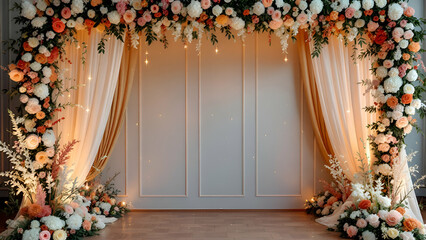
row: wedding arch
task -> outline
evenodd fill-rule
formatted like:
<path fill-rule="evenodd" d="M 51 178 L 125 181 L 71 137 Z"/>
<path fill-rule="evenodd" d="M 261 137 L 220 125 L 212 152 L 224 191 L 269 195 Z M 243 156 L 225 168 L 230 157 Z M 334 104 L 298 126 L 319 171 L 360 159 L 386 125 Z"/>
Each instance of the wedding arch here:
<path fill-rule="evenodd" d="M 59 132 L 55 131 L 55 127 L 63 118 L 57 116 L 67 105 L 57 101 L 58 97 L 65 94 L 74 87 L 60 66 L 68 63 L 64 49 L 68 43 L 86 53 L 88 48 L 76 39 L 76 31 L 103 32 L 102 36 L 98 38 L 97 52 L 119 59 L 124 48 L 137 48 L 142 34 L 149 45 L 155 41 L 161 41 L 167 48 L 168 40 L 165 33 L 169 31 L 176 41 L 181 41 L 185 44 L 196 41 L 198 51 L 205 38 L 213 44 L 218 42 L 217 34 L 225 34 L 229 40 L 239 37 L 243 40 L 246 35 L 258 32 L 264 32 L 279 37 L 283 53 L 287 51 L 288 41 L 302 35 L 296 41 L 303 41 L 310 46 L 312 59 L 320 57 L 323 46 L 334 42 L 333 37 L 354 48 L 353 61 L 369 58 L 372 63 L 371 70 L 375 79 L 357 79 L 370 88 L 375 99 L 374 105 L 365 107 L 367 114 L 376 114 L 377 120 L 367 127 L 374 133 L 368 139 L 372 154 L 369 160 L 372 164 L 377 184 L 383 184 L 383 195 L 394 198 L 395 189 L 401 187 L 407 191 L 412 179 L 395 180 L 392 172 L 395 166 L 406 169 L 408 163 L 400 164 L 405 153 L 404 138 L 416 127 L 415 113 L 424 111 L 421 95 L 425 89 L 422 79 L 425 68 L 420 60 L 421 44 L 425 34 L 421 28 L 422 20 L 414 17 L 414 10 L 407 2 L 396 0 L 290 0 L 200 0 L 25 0 L 15 6 L 21 13 L 15 20 L 22 25 L 20 38 L 12 41 L 18 56 L 15 62 L 9 65 L 9 77 L 17 84 L 10 92 L 19 94 L 22 112 L 17 119 L 13 117 L 14 133 L 22 144 L 23 152 L 9 153 L 15 168 L 3 175 L 12 178 L 7 183 L 18 193 L 22 193 L 29 202 L 35 203 L 34 196 L 44 196 L 39 204 L 48 206 L 56 199 L 55 206 L 67 203 L 67 198 L 57 198 L 58 188 L 72 192 L 71 188 L 83 184 L 99 149 L 91 149 L 84 155 L 90 158 L 81 169 L 70 170 L 62 156 L 67 154 L 75 143 L 68 144 L 61 152 L 58 145 Z M 111 107 L 114 88 L 106 90 L 100 87 L 118 81 L 118 63 L 109 66 L 108 70 L 90 78 L 104 78 L 105 82 L 99 86 L 99 90 L 109 91 L 109 98 L 96 101 L 108 101 Z M 106 41 L 124 41 L 127 38 L 131 45 L 113 49 L 106 47 Z M 97 159 L 97 164 L 91 175 L 95 176 L 106 162 Z M 94 124 L 106 125 L 106 119 L 99 119 Z M 413 230 L 414 234 L 422 235 L 419 230 Z M 74 181 L 78 175 L 83 176 Z M 7 148 L 2 145 L 1 151 Z"/>

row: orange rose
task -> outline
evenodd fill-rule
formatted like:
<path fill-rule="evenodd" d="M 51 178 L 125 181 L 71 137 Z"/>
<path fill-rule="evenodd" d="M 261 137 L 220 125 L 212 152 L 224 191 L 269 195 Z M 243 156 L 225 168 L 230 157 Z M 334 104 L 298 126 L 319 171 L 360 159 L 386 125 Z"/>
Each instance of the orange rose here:
<path fill-rule="evenodd" d="M 46 164 L 49 159 L 46 152 L 42 151 L 41 151 L 37 153 L 36 156 L 36 160 L 39 164 L 43 165 Z"/>
<path fill-rule="evenodd" d="M 361 209 L 364 209 L 365 210 L 370 208 L 371 206 L 371 201 L 367 199 L 368 200 L 363 200 L 359 203 L 358 207 Z"/>
<path fill-rule="evenodd" d="M 417 220 L 413 218 L 409 218 L 405 219 L 403 223 L 404 229 L 406 231 L 412 231 L 417 228 L 420 228 L 421 227 L 421 223 Z"/>
<path fill-rule="evenodd" d="M 246 16 L 250 14 L 250 10 L 247 9 L 243 11 L 243 15 Z"/>
<path fill-rule="evenodd" d="M 29 46 L 29 44 L 27 41 L 23 43 L 23 47 L 25 51 L 32 51 L 33 48 Z"/>
<path fill-rule="evenodd" d="M 404 94 L 401 98 L 401 103 L 405 104 L 409 104 L 411 103 L 413 99 L 413 95 L 411 94 Z"/>
<path fill-rule="evenodd" d="M 40 111 L 36 113 L 36 118 L 40 120 L 45 118 L 46 115 L 45 114 L 43 111 Z"/>
<path fill-rule="evenodd" d="M 14 70 L 18 67 L 14 64 L 9 64 L 8 67 L 10 71 Z"/>
<path fill-rule="evenodd" d="M 105 25 L 103 24 L 99 24 L 96 28 L 97 31 L 101 33 L 105 31 Z"/>
<path fill-rule="evenodd" d="M 52 67 L 50 67 L 52 71 L 52 75 L 50 76 L 50 80 L 51 82 L 55 82 L 58 78 L 58 76 L 54 68 L 55 67 L 50 66 Z"/>
<path fill-rule="evenodd" d="M 91 6 L 95 7 L 101 4 L 102 4 L 102 0 L 91 0 Z"/>
<path fill-rule="evenodd" d="M 406 53 L 402 53 L 404 54 L 402 56 L 403 60 L 407 61 L 411 58 L 410 54 Z"/>
<path fill-rule="evenodd" d="M 229 19 L 230 18 L 225 15 L 220 15 L 216 18 L 216 22 L 221 25 L 224 26 L 228 23 Z"/>
<path fill-rule="evenodd" d="M 93 26 L 95 25 L 95 22 L 89 19 L 86 19 L 84 22 L 86 26 L 90 29 L 94 27 Z"/>
<path fill-rule="evenodd" d="M 415 53 L 419 51 L 420 49 L 420 43 L 418 42 L 411 42 L 408 47 L 408 48 L 411 52 L 415 52 Z"/>
<path fill-rule="evenodd" d="M 35 61 L 40 62 L 38 63 L 43 64 L 47 63 L 47 57 L 43 54 L 40 53 L 35 56 Z"/>
<path fill-rule="evenodd" d="M 54 18 L 52 22 L 52 27 L 54 31 L 58 33 L 62 33 L 65 29 L 65 25 L 60 19 L 56 18 Z"/>
<path fill-rule="evenodd" d="M 15 69 L 9 72 L 9 76 L 12 81 L 18 82 L 22 81 L 24 77 L 24 73 L 22 71 Z"/>
<path fill-rule="evenodd" d="M 388 98 L 387 101 L 387 105 L 391 108 L 393 109 L 394 108 L 398 105 L 398 99 L 394 96 L 392 96 Z"/>
<path fill-rule="evenodd" d="M 335 21 L 338 19 L 339 15 L 340 14 L 336 11 L 332 11 L 330 14 L 330 20 Z"/>
<path fill-rule="evenodd" d="M 397 211 L 402 215 L 404 215 L 406 211 L 405 210 L 404 208 L 400 207 L 396 208 L 398 209 L 394 209 Z"/>

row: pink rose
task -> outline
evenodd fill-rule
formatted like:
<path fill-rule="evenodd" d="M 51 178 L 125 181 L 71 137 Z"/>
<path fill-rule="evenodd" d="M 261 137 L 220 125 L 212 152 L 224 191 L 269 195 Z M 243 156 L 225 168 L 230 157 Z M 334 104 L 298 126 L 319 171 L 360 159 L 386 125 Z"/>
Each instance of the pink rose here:
<path fill-rule="evenodd" d="M 399 212 L 395 210 L 392 210 L 387 214 L 386 219 L 386 223 L 390 226 L 394 226 L 401 222 L 401 221 L 403 218 L 403 217 Z"/>
<path fill-rule="evenodd" d="M 65 19 L 67 19 L 71 17 L 71 12 L 70 8 L 66 7 L 62 9 L 61 12 L 61 16 Z"/>
<path fill-rule="evenodd" d="M 408 23 L 407 20 L 401 20 L 400 22 L 400 26 L 404 28 L 407 24 Z"/>
<path fill-rule="evenodd" d="M 283 23 L 283 20 L 279 19 L 280 20 L 273 20 L 269 23 L 269 27 L 274 30 L 275 30 L 281 27 Z"/>
<path fill-rule="evenodd" d="M 209 0 L 201 0 L 201 7 L 205 10 L 211 7 L 211 1 Z"/>
<path fill-rule="evenodd" d="M 390 156 L 387 154 L 385 154 L 381 156 L 382 160 L 387 163 L 390 161 Z"/>
<path fill-rule="evenodd" d="M 281 15 L 281 11 L 276 10 L 276 11 L 273 12 L 272 17 L 273 20 L 277 21 L 281 20 L 282 22 Z"/>
<path fill-rule="evenodd" d="M 123 16 L 123 18 L 126 23 L 130 23 L 134 21 L 132 20 L 134 20 L 136 16 L 136 12 L 133 10 L 129 10 L 125 11 L 125 12 Z"/>
<path fill-rule="evenodd" d="M 145 12 L 142 17 L 144 18 L 146 22 L 150 22 L 152 20 L 152 16 L 151 16 L 150 12 Z"/>
<path fill-rule="evenodd" d="M 412 17 L 415 13 L 415 10 L 411 7 L 407 7 L 404 11 L 404 15 L 408 17 Z"/>
<path fill-rule="evenodd" d="M 274 12 L 275 11 L 273 7 L 268 7 L 267 9 L 267 13 L 268 15 L 272 15 Z"/>
<path fill-rule="evenodd" d="M 393 67 L 394 64 L 393 61 L 388 59 L 389 60 L 385 60 L 383 63 L 383 65 L 384 67 L 389 69 L 389 68 Z"/>
<path fill-rule="evenodd" d="M 127 9 L 127 5 L 125 1 L 121 1 L 117 3 L 116 6 L 117 12 L 121 15 L 123 15 Z"/>
<path fill-rule="evenodd" d="M 402 28 L 398 27 L 396 28 L 392 31 L 392 35 L 394 39 L 399 39 L 403 36 L 404 32 L 404 30 Z"/>
<path fill-rule="evenodd" d="M 32 79 L 36 78 L 38 75 L 38 73 L 32 71 L 27 74 L 27 75 Z"/>
<path fill-rule="evenodd" d="M 392 147 L 389 152 L 391 155 L 395 155 L 398 154 L 398 147 Z"/>
<path fill-rule="evenodd" d="M 401 129 L 404 128 L 408 125 L 408 121 L 407 117 L 404 116 L 402 117 L 401 118 L 397 120 L 396 125 L 397 127 Z"/>
<path fill-rule="evenodd" d="M 388 23 L 388 27 L 393 28 L 396 26 L 396 22 L 394 21 L 392 21 Z"/>
<path fill-rule="evenodd" d="M 388 152 L 390 148 L 389 144 L 385 143 L 381 143 L 383 144 L 379 144 L 378 147 L 378 151 L 384 152 Z"/>
<path fill-rule="evenodd" d="M 374 227 L 375 228 L 377 228 L 380 224 L 379 216 L 375 214 L 370 214 L 372 215 L 369 215 L 366 219 L 370 225 Z"/>
<path fill-rule="evenodd" d="M 142 17 L 138 18 L 138 21 L 137 22 L 139 26 L 144 26 L 146 23 L 145 19 Z"/>
<path fill-rule="evenodd" d="M 151 9 L 151 12 L 155 14 L 156 13 L 159 11 L 159 6 L 157 5 L 152 5 L 150 9 Z"/>
<path fill-rule="evenodd" d="M 370 32 L 374 32 L 379 26 L 379 24 L 375 22 L 371 21 L 367 24 L 368 31 Z"/>
<path fill-rule="evenodd" d="M 404 39 L 410 40 L 409 39 L 413 38 L 414 34 L 411 30 L 409 30 L 405 32 L 404 35 Z"/>
<path fill-rule="evenodd" d="M 64 207 L 64 211 L 68 214 L 72 214 L 74 212 L 74 208 L 70 205 L 66 204 Z"/>
<path fill-rule="evenodd" d="M 39 173 L 38 176 L 41 180 L 42 179 L 46 177 L 46 173 L 43 171 Z"/>
<path fill-rule="evenodd" d="M 183 5 L 180 1 L 175 1 L 171 3 L 171 10 L 175 15 L 179 14 L 182 9 Z"/>
<path fill-rule="evenodd" d="M 352 237 L 356 236 L 358 232 L 358 228 L 354 226 L 349 226 L 346 232 L 347 232 L 348 236 L 352 238 Z"/>
<path fill-rule="evenodd" d="M 262 5 L 263 3 L 264 7 L 270 7 L 272 5 L 272 1 L 274 0 L 262 0 Z"/>
<path fill-rule="evenodd" d="M 307 22 L 308 18 L 306 14 L 304 13 L 300 13 L 302 14 L 299 14 L 297 18 L 297 22 L 301 24 L 305 24 Z"/>
<path fill-rule="evenodd" d="M 53 157 L 55 153 L 55 151 L 53 147 L 50 147 L 45 150 L 45 151 L 48 157 Z"/>
<path fill-rule="evenodd" d="M 91 229 L 91 222 L 87 220 L 84 220 L 82 225 L 83 227 L 83 229 L 87 230 L 85 231 L 90 231 Z"/>
<path fill-rule="evenodd" d="M 381 59 L 385 59 L 387 55 L 387 52 L 383 51 L 382 51 L 378 53 L 378 58 Z"/>
<path fill-rule="evenodd" d="M 39 235 L 39 239 L 42 240 L 49 240 L 51 236 L 50 232 L 46 230 L 42 231 L 41 231 Z"/>
<path fill-rule="evenodd" d="M 365 228 L 367 225 L 367 221 L 365 219 L 361 218 L 357 220 L 356 226 L 359 228 Z"/>
<path fill-rule="evenodd" d="M 350 19 L 354 16 L 355 10 L 354 8 L 350 7 L 346 9 L 345 14 L 346 18 Z"/>
<path fill-rule="evenodd" d="M 399 73 L 399 77 L 401 77 L 401 78 L 405 76 L 406 74 L 407 69 L 407 65 L 405 64 L 403 64 L 398 67 Z"/>

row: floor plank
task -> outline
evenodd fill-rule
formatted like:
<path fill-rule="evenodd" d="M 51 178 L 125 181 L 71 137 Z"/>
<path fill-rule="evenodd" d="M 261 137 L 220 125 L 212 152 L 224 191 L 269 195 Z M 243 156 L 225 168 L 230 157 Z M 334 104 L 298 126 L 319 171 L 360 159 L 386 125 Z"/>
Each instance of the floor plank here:
<path fill-rule="evenodd" d="M 158 240 L 162 239 L 167 240 L 173 239 L 180 240 L 186 239 L 225 240 L 252 240 L 306 239 L 327 240 L 340 239 L 337 233 L 327 231 L 325 227 L 315 222 L 314 217 L 301 211 L 202 211 L 155 211 L 153 212 L 131 212 L 123 218 L 101 231 L 99 236 L 88 238 L 91 240 L 103 240 L 114 239 L 127 240 L 131 239 Z"/>

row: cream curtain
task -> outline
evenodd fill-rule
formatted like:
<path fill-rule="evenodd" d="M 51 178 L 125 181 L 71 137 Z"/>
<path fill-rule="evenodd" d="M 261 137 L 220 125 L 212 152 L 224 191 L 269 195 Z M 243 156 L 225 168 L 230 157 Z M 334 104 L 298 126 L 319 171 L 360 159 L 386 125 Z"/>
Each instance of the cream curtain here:
<path fill-rule="evenodd" d="M 362 156 L 369 155 L 368 146 L 368 142 L 361 142 L 366 140 L 370 132 L 366 127 L 367 124 L 373 122 L 375 118 L 374 114 L 366 114 L 363 108 L 373 104 L 372 99 L 368 93 L 364 95 L 365 91 L 365 87 L 360 84 L 361 80 L 372 79 L 370 71 L 371 61 L 366 59 L 353 62 L 351 56 L 353 52 L 352 48 L 345 46 L 343 42 L 335 37 L 331 37 L 328 45 L 324 46 L 319 57 L 312 59 L 313 69 L 314 75 L 318 89 L 318 96 L 324 118 L 327 131 L 335 154 L 340 160 L 341 165 L 350 180 L 353 180 L 354 174 L 359 171 L 358 152 Z M 368 150 L 364 152 L 364 144 Z M 310 48 L 313 49 L 312 42 Z"/>
<path fill-rule="evenodd" d="M 90 35 L 87 31 L 79 31 L 76 35 L 78 42 L 78 46 L 74 43 L 69 44 L 66 48 L 65 61 L 59 65 L 60 69 L 64 70 L 64 87 L 67 88 L 78 86 L 78 88 L 65 93 L 60 97 L 59 102 L 65 103 L 70 102 L 77 105 L 73 107 L 69 107 L 57 115 L 66 118 L 56 125 L 57 130 L 56 132 L 61 134 L 61 143 L 63 144 L 73 139 L 80 141 L 71 153 L 68 165 L 73 168 L 73 172 L 72 179 L 76 178 L 79 185 L 83 184 L 95 158 L 104 133 L 111 107 L 119 73 L 124 43 L 113 37 L 109 37 L 105 45 L 105 54 L 99 54 L 97 49 L 98 43 L 104 34 L 93 30 Z M 85 58 L 85 64 L 82 63 Z M 68 61 L 72 61 L 70 65 Z"/>
<path fill-rule="evenodd" d="M 297 44 L 299 53 L 299 58 L 301 70 L 301 77 L 303 82 L 305 97 L 309 110 L 311 118 L 312 125 L 315 137 L 321 153 L 326 164 L 328 164 L 328 160 L 330 155 L 334 155 L 332 147 L 325 124 L 323 115 L 319 99 L 319 97 L 312 66 L 311 54 L 309 48 L 309 44 L 306 40 L 308 35 L 304 32 L 298 34 Z"/>
<path fill-rule="evenodd" d="M 127 39 L 124 49 L 121 63 L 119 76 L 117 86 L 115 91 L 110 113 L 106 127 L 99 149 L 92 167 L 86 179 L 88 181 L 92 180 L 99 174 L 100 174 L 107 164 L 110 155 L 120 133 L 120 128 L 125 117 L 125 113 L 133 82 L 135 71 L 138 65 L 137 63 L 139 54 L 139 52 L 132 47 Z"/>

